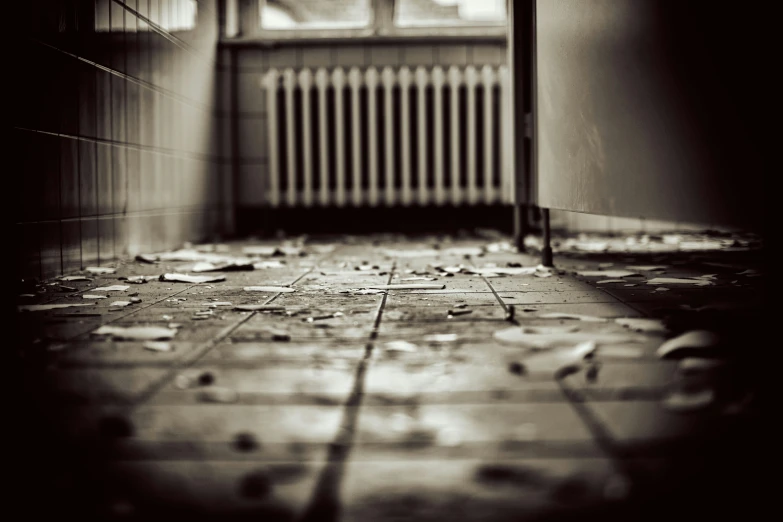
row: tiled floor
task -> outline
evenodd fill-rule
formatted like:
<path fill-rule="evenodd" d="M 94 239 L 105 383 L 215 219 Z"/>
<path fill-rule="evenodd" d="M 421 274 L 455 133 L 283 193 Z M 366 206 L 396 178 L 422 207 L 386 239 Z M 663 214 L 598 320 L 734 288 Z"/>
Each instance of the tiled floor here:
<path fill-rule="evenodd" d="M 644 255 L 558 254 L 555 276 L 483 277 L 464 273 L 441 278 L 430 265 L 503 266 L 510 262 L 534 267 L 539 259 L 530 255 L 486 252 L 487 240 L 356 239 L 306 244 L 305 255 L 280 257 L 282 267 L 224 274 L 227 281 L 203 284 L 150 281 L 110 295 L 91 306 L 16 314 L 25 414 L 17 428 L 26 455 L 18 483 L 45 501 L 28 507 L 84 519 L 151 520 L 206 519 L 390 521 L 405 520 L 559 520 L 567 519 L 668 520 L 719 513 L 749 515 L 756 504 L 753 459 L 765 449 L 754 443 L 758 413 L 752 404 L 737 405 L 755 385 L 751 376 L 756 344 L 764 336 L 755 318 L 763 299 L 764 278 L 736 274 L 758 263 L 752 252 L 714 252 L 656 257 L 656 264 L 668 264 L 665 278 L 716 274 L 713 285 L 656 291 L 641 276 L 614 284 L 574 275 L 574 269 L 649 262 Z M 624 343 L 599 346 L 593 358 L 559 378 L 545 360 L 549 354 L 495 341 L 494 332 L 515 327 L 573 326 L 588 337 L 612 333 L 632 336 Z M 727 369 L 683 378 L 678 360 L 660 360 L 655 351 L 664 340 L 693 328 L 711 329 L 725 338 Z M 19 304 L 83 303 L 82 295 L 131 275 L 186 271 L 192 262 L 149 264 L 131 261 L 120 264 L 116 273 L 66 283 L 74 292 L 51 285 L 25 290 Z M 180 323 L 170 352 L 149 351 L 142 341 L 114 341 L 91 334 L 98 326 L 167 325 Z M 667 396 L 688 384 L 715 390 L 714 400 L 704 407 L 682 413 L 665 407 Z M 352 289 L 401 281 L 425 270 L 446 287 L 440 290 L 393 290 L 364 295 Z M 661 317 L 670 331 L 656 334 L 632 332 L 613 321 L 621 317 Z M 238 304 L 273 304 L 285 307 L 285 312 L 234 311 Z M 538 318 L 552 312 L 597 316 L 605 322 Z M 250 285 L 286 285 L 295 293 L 245 292 Z M 136 293 L 141 302 L 113 312 L 108 305 Z M 196 321 L 194 313 L 211 308 L 215 314 Z M 472 313 L 446 318 L 459 305 Z M 273 340 L 275 330 L 286 332 L 290 340 Z M 456 341 L 426 336 L 456 333 Z M 511 304 L 515 309 L 515 323 L 505 319 Z M 724 260 L 722 267 L 702 265 L 707 260 Z M 230 244 L 235 254 L 251 242 Z M 400 352 L 395 341 L 413 343 Z M 725 305 L 697 311 L 704 304 Z"/>

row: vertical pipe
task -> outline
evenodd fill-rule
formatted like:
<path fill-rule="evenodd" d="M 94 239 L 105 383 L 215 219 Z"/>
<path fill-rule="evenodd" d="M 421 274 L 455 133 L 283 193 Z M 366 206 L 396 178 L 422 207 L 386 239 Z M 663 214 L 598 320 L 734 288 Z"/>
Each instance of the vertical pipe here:
<path fill-rule="evenodd" d="M 269 181 L 267 201 L 271 207 L 278 207 L 280 202 L 279 185 L 279 165 L 278 150 L 277 121 L 277 90 L 279 79 L 278 71 L 275 69 L 270 69 L 262 79 L 262 86 L 266 89 L 267 101 L 267 116 L 269 155 Z"/>
<path fill-rule="evenodd" d="M 295 73 L 293 69 L 287 68 L 283 73 L 285 100 L 286 140 L 287 176 L 288 183 L 287 198 L 288 205 L 292 207 L 296 205 L 297 200 L 296 185 L 296 171 L 294 131 L 294 108 L 293 93 L 295 85 Z"/>
<path fill-rule="evenodd" d="M 361 73 L 357 67 L 352 67 L 349 72 L 348 78 L 351 94 L 351 127 L 352 131 L 351 135 L 352 153 L 353 186 L 352 197 L 355 206 L 361 206 L 362 202 L 361 169 L 362 171 L 361 156 L 361 140 L 360 117 L 360 95 L 359 91 L 361 83 Z"/>
<path fill-rule="evenodd" d="M 427 129 L 426 120 L 426 88 L 428 81 L 426 69 L 420 65 L 416 70 L 416 80 L 418 104 L 417 111 L 417 121 L 418 129 L 417 133 L 418 141 L 418 182 L 419 204 L 423 206 L 428 203 L 429 195 L 429 190 L 427 186 L 427 137 L 426 133 Z"/>
<path fill-rule="evenodd" d="M 461 75 L 459 69 L 455 66 L 451 66 L 448 73 L 451 94 L 450 98 L 451 110 L 450 122 L 451 130 L 451 173 L 452 195 L 452 204 L 457 205 L 461 202 L 460 171 L 460 138 L 459 119 L 460 115 L 459 100 L 459 88 L 461 80 Z"/>
<path fill-rule="evenodd" d="M 376 91 L 378 83 L 378 74 L 376 68 L 370 67 L 366 72 L 366 82 L 368 93 L 367 99 L 369 142 L 368 150 L 369 176 L 369 204 L 374 207 L 378 205 L 379 187 L 377 157 L 378 138 L 377 119 L 377 110 Z"/>
<path fill-rule="evenodd" d="M 344 128 L 343 121 L 344 109 L 343 104 L 344 72 L 342 68 L 336 68 L 332 74 L 332 79 L 334 87 L 335 127 L 336 184 L 336 204 L 341 207 L 346 205 L 346 187 L 345 179 L 346 175 L 344 157 Z"/>
<path fill-rule="evenodd" d="M 484 155 L 484 201 L 487 205 L 492 204 L 495 198 L 495 188 L 493 185 L 493 116 L 493 90 L 495 79 L 494 71 L 491 66 L 485 65 L 482 69 L 482 75 L 484 95 L 484 123 L 483 127 L 484 133 L 484 141 L 483 145 Z"/>
<path fill-rule="evenodd" d="M 327 136 L 327 111 L 326 107 L 327 101 L 326 92 L 328 81 L 328 76 L 327 72 L 324 68 L 320 68 L 316 71 L 315 78 L 315 82 L 317 87 L 318 99 L 318 124 L 319 146 L 320 189 L 320 204 L 325 207 L 329 204 L 328 168 L 329 169 L 328 159 Z"/>
<path fill-rule="evenodd" d="M 392 98 L 394 81 L 394 71 L 389 67 L 385 67 L 382 73 L 382 79 L 384 86 L 384 106 L 385 114 L 384 118 L 385 124 L 385 161 L 386 201 L 388 207 L 394 205 L 395 201 L 394 172 L 395 163 L 394 160 L 394 138 L 393 131 L 394 127 L 392 118 L 394 117 Z"/>
<path fill-rule="evenodd" d="M 432 71 L 434 114 L 434 168 L 435 190 L 435 200 L 438 205 L 443 205 L 446 199 L 445 190 L 444 168 L 443 145 L 443 100 L 444 74 L 441 66 L 435 66 Z"/>
<path fill-rule="evenodd" d="M 301 123 L 302 131 L 302 140 L 303 170 L 304 185 L 303 190 L 303 202 L 304 206 L 308 207 L 313 205 L 313 183 L 312 160 L 312 147 L 311 136 L 312 132 L 311 125 L 312 121 L 311 114 L 311 101 L 310 99 L 312 75 L 310 69 L 304 69 L 299 74 L 299 82 L 302 93 L 301 101 L 302 105 L 302 119 Z"/>
<path fill-rule="evenodd" d="M 465 79 L 467 90 L 467 170 L 468 192 L 468 202 L 475 205 L 478 201 L 478 195 L 476 163 L 476 94 L 477 74 L 475 68 L 471 65 L 466 67 L 465 72 Z"/>
<path fill-rule="evenodd" d="M 398 74 L 399 79 L 401 98 L 399 113 L 401 120 L 401 162 L 402 184 L 402 202 L 405 206 L 410 205 L 412 201 L 411 186 L 410 143 L 410 106 L 409 89 L 411 81 L 410 76 L 410 71 L 406 66 L 402 66 Z"/>

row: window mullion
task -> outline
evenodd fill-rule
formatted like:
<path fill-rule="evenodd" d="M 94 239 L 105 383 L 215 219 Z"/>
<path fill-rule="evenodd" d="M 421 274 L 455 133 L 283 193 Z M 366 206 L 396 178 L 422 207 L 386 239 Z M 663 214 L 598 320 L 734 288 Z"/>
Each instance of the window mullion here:
<path fill-rule="evenodd" d="M 393 18 L 394 0 L 373 0 L 373 30 L 375 35 L 384 35 L 391 34 L 394 29 Z"/>

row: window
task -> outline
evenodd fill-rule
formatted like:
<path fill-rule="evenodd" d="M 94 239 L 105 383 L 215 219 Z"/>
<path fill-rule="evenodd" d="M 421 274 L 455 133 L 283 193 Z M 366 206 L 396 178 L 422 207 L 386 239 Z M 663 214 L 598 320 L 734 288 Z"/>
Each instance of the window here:
<path fill-rule="evenodd" d="M 95 31 L 100 32 L 126 32 L 147 31 L 152 30 L 146 20 L 167 31 L 180 31 L 191 30 L 196 26 L 197 0 L 127 0 L 123 2 L 112 0 L 95 0 Z"/>
<path fill-rule="evenodd" d="M 360 39 L 389 41 L 395 39 L 478 39 L 503 40 L 507 36 L 507 0 L 244 0 L 226 0 L 223 33 L 226 43 L 236 38 L 238 44 L 256 41 L 260 43 Z"/>
<path fill-rule="evenodd" d="M 261 3 L 260 16 L 261 28 L 265 30 L 318 29 L 338 29 L 361 28 L 369 26 L 371 19 L 371 0 L 270 0 Z"/>
<path fill-rule="evenodd" d="M 506 23 L 506 5 L 505 0 L 395 0 L 394 21 L 395 25 L 402 27 L 479 25 L 488 24 L 496 25 Z"/>

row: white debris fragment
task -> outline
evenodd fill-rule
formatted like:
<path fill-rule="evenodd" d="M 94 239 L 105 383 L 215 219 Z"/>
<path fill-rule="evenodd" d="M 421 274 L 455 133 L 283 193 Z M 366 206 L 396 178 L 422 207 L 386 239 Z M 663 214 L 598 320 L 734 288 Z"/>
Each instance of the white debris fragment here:
<path fill-rule="evenodd" d="M 115 301 L 110 304 L 110 307 L 115 308 L 123 308 L 132 304 L 131 301 Z"/>
<path fill-rule="evenodd" d="M 718 345 L 720 339 L 718 335 L 712 332 L 704 330 L 693 330 L 671 339 L 661 344 L 656 353 L 661 358 L 672 356 L 676 356 L 678 351 L 693 349 L 708 349 L 713 348 Z"/>
<path fill-rule="evenodd" d="M 112 274 L 116 272 L 116 268 L 102 267 L 86 267 L 84 270 L 87 272 L 94 274 Z"/>
<path fill-rule="evenodd" d="M 685 251 L 715 250 L 722 249 L 724 246 L 722 242 L 718 241 L 683 241 L 678 244 L 680 250 Z"/>
<path fill-rule="evenodd" d="M 545 352 L 535 353 L 525 358 L 521 363 L 524 368 L 525 373 L 555 373 L 564 368 L 571 365 L 577 365 L 581 363 L 588 357 L 595 353 L 596 347 L 595 341 L 588 340 L 569 347 L 561 347 Z"/>
<path fill-rule="evenodd" d="M 82 295 L 83 299 L 105 299 L 108 297 L 104 295 L 90 294 L 84 294 Z"/>
<path fill-rule="evenodd" d="M 617 358 L 641 358 L 644 354 L 643 349 L 639 347 L 614 345 L 600 346 L 598 352 L 602 357 Z"/>
<path fill-rule="evenodd" d="M 281 268 L 285 266 L 282 262 L 275 260 L 270 261 L 262 261 L 253 263 L 253 268 L 257 270 L 266 269 L 277 268 Z"/>
<path fill-rule="evenodd" d="M 247 259 L 248 260 L 236 260 L 222 263 L 200 262 L 196 263 L 190 270 L 198 273 L 202 272 L 225 271 L 237 271 L 252 270 L 254 269 L 254 265 L 251 260 Z"/>
<path fill-rule="evenodd" d="M 726 365 L 725 361 L 719 359 L 715 359 L 696 357 L 688 357 L 679 362 L 678 371 L 682 373 L 693 373 L 712 370 L 720 368 Z"/>
<path fill-rule="evenodd" d="M 622 279 L 605 279 L 607 280 L 602 280 L 597 282 L 597 284 L 617 283 L 625 283 L 626 281 Z"/>
<path fill-rule="evenodd" d="M 45 311 L 49 310 L 76 307 L 91 306 L 96 304 L 94 303 L 68 303 L 66 304 L 60 304 L 26 305 L 20 305 L 17 307 L 18 311 L 25 311 L 29 312 L 40 311 Z"/>
<path fill-rule="evenodd" d="M 454 342 L 458 340 L 458 334 L 454 333 L 447 334 L 435 334 L 425 335 L 423 338 L 424 341 L 431 342 Z"/>
<path fill-rule="evenodd" d="M 713 283 L 707 279 L 697 278 L 654 278 L 647 281 L 647 285 L 674 284 L 691 284 L 699 286 L 703 286 L 712 285 Z"/>
<path fill-rule="evenodd" d="M 127 282 L 135 284 L 141 284 L 149 282 L 149 281 L 158 280 L 160 276 L 154 275 L 136 275 L 134 276 L 130 276 L 126 278 Z"/>
<path fill-rule="evenodd" d="M 579 327 L 572 325 L 558 325 L 554 326 L 525 326 L 521 327 L 524 334 L 539 334 L 543 335 L 567 333 L 579 331 Z"/>
<path fill-rule="evenodd" d="M 236 305 L 233 310 L 242 311 L 281 311 L 286 310 L 284 306 L 277 305 L 257 304 L 245 304 L 241 305 Z"/>
<path fill-rule="evenodd" d="M 218 282 L 226 280 L 225 276 L 196 276 L 184 274 L 172 273 L 168 273 L 160 276 L 160 281 L 192 283 L 195 284 L 211 282 Z"/>
<path fill-rule="evenodd" d="M 577 271 L 576 273 L 581 276 L 588 277 L 606 277 L 614 279 L 615 278 L 622 278 L 626 277 L 640 275 L 636 272 L 625 270 L 586 270 L 584 271 Z"/>
<path fill-rule="evenodd" d="M 177 331 L 176 329 L 171 329 L 158 326 L 138 326 L 124 327 L 118 326 L 104 325 L 92 332 L 93 335 L 108 335 L 116 339 L 137 340 L 164 340 L 173 338 Z"/>
<path fill-rule="evenodd" d="M 291 293 L 295 292 L 295 289 L 290 287 L 270 286 L 247 286 L 249 287 L 244 287 L 244 291 L 251 292 L 256 292 L 279 293 Z"/>
<path fill-rule="evenodd" d="M 668 395 L 662 403 L 665 408 L 672 411 L 681 412 L 687 412 L 706 408 L 712 404 L 714 400 L 714 391 L 707 389 L 698 392 L 692 393 L 674 392 Z"/>
<path fill-rule="evenodd" d="M 608 318 L 586 315 L 581 314 L 565 313 L 554 312 L 550 313 L 539 314 L 537 317 L 547 319 L 571 319 L 578 320 L 586 322 L 608 322 Z"/>
<path fill-rule="evenodd" d="M 643 342 L 645 338 L 620 334 L 606 334 L 582 332 L 546 333 L 527 333 L 523 327 L 512 327 L 495 332 L 493 338 L 499 342 L 534 349 L 545 349 L 591 341 L 595 342 L 597 345 L 633 343 Z"/>
<path fill-rule="evenodd" d="M 616 318 L 615 322 L 632 330 L 653 333 L 665 333 L 667 330 L 662 321 L 658 319 L 648 318 Z"/>
<path fill-rule="evenodd" d="M 112 286 L 101 287 L 93 289 L 95 291 L 102 291 L 106 292 L 111 291 L 125 291 L 129 289 L 130 287 L 126 285 L 110 285 Z"/>
<path fill-rule="evenodd" d="M 379 285 L 369 286 L 368 289 L 375 290 L 430 290 L 445 289 L 446 285 L 444 284 L 389 284 L 387 285 Z"/>
<path fill-rule="evenodd" d="M 451 427 L 446 427 L 438 430 L 436 437 L 436 442 L 439 446 L 448 447 L 456 447 L 462 444 L 463 439 L 459 431 Z"/>
<path fill-rule="evenodd" d="M 387 351 L 398 352 L 415 352 L 418 350 L 418 346 L 412 343 L 402 340 L 392 341 L 385 343 L 384 347 Z"/>
<path fill-rule="evenodd" d="M 629 265 L 624 268 L 629 270 L 640 271 L 663 271 L 669 267 L 665 265 Z"/>
<path fill-rule="evenodd" d="M 417 276 L 418 277 L 403 278 L 399 280 L 401 281 L 433 281 L 437 280 L 437 278 L 429 277 Z"/>
<path fill-rule="evenodd" d="M 64 281 L 92 281 L 92 278 L 80 275 L 72 275 L 68 276 L 63 276 L 58 278 L 59 280 Z"/>
<path fill-rule="evenodd" d="M 171 343 L 162 341 L 148 341 L 143 344 L 143 348 L 151 351 L 164 352 L 168 352 L 172 350 Z"/>

